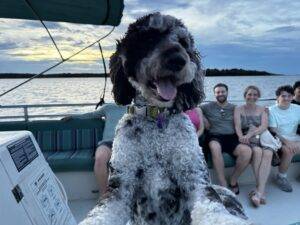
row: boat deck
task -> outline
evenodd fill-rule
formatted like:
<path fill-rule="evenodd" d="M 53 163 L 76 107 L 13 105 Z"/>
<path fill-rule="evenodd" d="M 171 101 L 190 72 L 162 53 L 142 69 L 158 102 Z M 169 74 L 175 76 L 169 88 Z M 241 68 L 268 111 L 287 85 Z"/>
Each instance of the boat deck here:
<path fill-rule="evenodd" d="M 284 192 L 280 190 L 271 182 L 267 185 L 267 204 L 263 205 L 258 208 L 254 208 L 249 201 L 248 197 L 248 193 L 253 189 L 253 185 L 240 185 L 241 192 L 238 197 L 245 209 L 247 214 L 251 220 L 257 225 L 287 225 L 295 223 L 300 221 L 300 181 L 293 179 L 292 183 L 294 190 L 293 192 L 289 193 Z M 97 201 L 95 198 L 90 200 L 79 200 L 70 202 L 70 207 L 75 217 L 78 222 L 82 220 L 86 215 L 87 212 L 94 207 Z"/>

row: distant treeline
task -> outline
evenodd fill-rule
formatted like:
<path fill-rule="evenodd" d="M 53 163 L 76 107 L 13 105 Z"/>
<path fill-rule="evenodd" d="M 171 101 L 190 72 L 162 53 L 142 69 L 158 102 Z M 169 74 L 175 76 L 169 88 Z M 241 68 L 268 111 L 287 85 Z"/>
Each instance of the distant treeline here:
<path fill-rule="evenodd" d="M 247 70 L 239 69 L 221 69 L 223 70 L 215 69 L 207 69 L 206 72 L 206 76 L 248 76 L 267 75 L 274 75 L 270 73 L 269 73 L 265 71 Z M 102 77 L 106 76 L 102 73 L 62 73 L 58 74 L 52 74 L 42 75 L 36 78 L 70 78 L 91 77 Z M 29 78 L 37 74 L 33 74 L 29 73 L 24 74 L 16 73 L 0 73 L 0 79 L 3 78 Z"/>
<path fill-rule="evenodd" d="M 73 78 L 90 77 L 104 77 L 105 75 L 106 74 L 90 73 L 60 73 L 56 74 L 48 74 L 39 76 L 36 78 Z M 0 79 L 3 78 L 29 78 L 34 76 L 37 74 L 25 73 L 27 74 L 15 73 L 0 73 Z"/>
<path fill-rule="evenodd" d="M 206 76 L 252 76 L 271 75 L 275 75 L 268 72 L 264 71 L 248 70 L 238 69 L 221 69 L 223 70 L 215 69 L 207 69 L 206 72 Z"/>

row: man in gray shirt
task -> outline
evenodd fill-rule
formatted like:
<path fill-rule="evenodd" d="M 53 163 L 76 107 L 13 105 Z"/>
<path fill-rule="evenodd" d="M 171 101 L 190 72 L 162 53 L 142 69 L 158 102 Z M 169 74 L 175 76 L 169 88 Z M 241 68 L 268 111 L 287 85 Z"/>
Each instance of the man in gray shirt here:
<path fill-rule="evenodd" d="M 228 103 L 227 99 L 228 93 L 228 87 L 224 84 L 220 83 L 214 86 L 214 93 L 216 101 L 201 105 L 201 108 L 203 112 L 205 125 L 208 130 L 208 134 L 206 140 L 212 156 L 213 165 L 216 171 L 218 179 L 221 185 L 225 187 L 229 186 L 233 192 L 237 194 L 239 193 L 238 178 L 248 165 L 251 159 L 252 152 L 250 147 L 244 144 L 240 144 L 234 128 L 234 122 L 233 118 L 235 105 Z M 236 159 L 236 165 L 228 185 L 224 174 L 224 162 L 222 152 L 226 152 L 234 158 Z"/>
<path fill-rule="evenodd" d="M 126 106 L 119 106 L 113 103 L 107 103 L 97 110 L 89 113 L 74 115 L 63 118 L 63 120 L 78 119 L 86 119 L 97 118 L 101 119 L 103 116 L 105 119 L 105 124 L 102 141 L 99 142 L 96 150 L 95 151 L 95 158 L 94 171 L 97 181 L 99 185 L 100 197 L 104 197 L 107 190 L 109 173 L 108 172 L 108 164 L 111 157 L 112 151 L 113 140 L 115 135 L 115 128 L 119 121 L 126 112 Z"/>

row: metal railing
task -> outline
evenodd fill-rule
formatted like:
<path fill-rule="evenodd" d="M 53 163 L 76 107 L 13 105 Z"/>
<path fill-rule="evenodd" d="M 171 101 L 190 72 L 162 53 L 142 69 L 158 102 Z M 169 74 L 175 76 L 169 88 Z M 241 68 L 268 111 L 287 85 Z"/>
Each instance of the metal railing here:
<path fill-rule="evenodd" d="M 60 114 L 62 113 L 54 114 L 31 114 L 29 113 L 29 109 L 38 108 L 47 108 L 72 107 L 76 107 L 80 106 L 80 107 L 84 106 L 85 107 L 91 106 L 95 106 L 98 104 L 96 103 L 77 103 L 73 104 L 38 104 L 18 105 L 0 105 L 0 110 L 5 109 L 23 109 L 23 115 L 15 115 L 1 116 L 0 114 L 0 121 L 3 120 L 23 119 L 25 121 L 29 121 L 30 119 L 43 118 L 59 118 L 71 115 L 73 113 L 68 113 Z M 276 100 L 274 99 L 260 99 L 259 101 L 260 103 L 264 103 Z M 232 102 L 236 104 L 239 103 L 241 104 L 245 101 L 241 100 L 233 100 L 229 102 Z M 206 102 L 210 102 L 208 101 L 203 101 Z M 266 105 L 268 104 L 264 104 L 262 105 Z"/>
<path fill-rule="evenodd" d="M 29 112 L 29 109 L 36 108 L 47 108 L 66 107 L 76 107 L 81 106 L 79 107 L 86 106 L 94 106 L 98 103 L 78 103 L 74 104 L 38 104 L 18 105 L 0 105 L 0 110 L 5 109 L 23 109 L 23 115 L 15 116 L 16 115 L 0 116 L 0 120 L 15 119 L 22 119 L 25 121 L 29 121 L 30 119 L 37 118 L 55 118 L 62 117 L 70 115 L 71 114 L 41 114 L 43 115 L 37 114 L 32 114 L 32 116 Z"/>

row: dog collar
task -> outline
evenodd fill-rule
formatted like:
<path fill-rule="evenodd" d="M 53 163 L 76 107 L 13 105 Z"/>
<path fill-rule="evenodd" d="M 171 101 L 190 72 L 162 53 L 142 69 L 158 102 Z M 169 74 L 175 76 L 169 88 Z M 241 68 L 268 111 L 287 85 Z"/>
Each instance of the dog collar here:
<path fill-rule="evenodd" d="M 155 106 L 151 106 L 149 105 L 141 107 L 138 107 L 134 105 L 131 105 L 127 107 L 127 113 L 131 114 L 135 114 L 142 115 L 152 120 L 156 121 L 157 125 L 159 128 L 163 128 L 166 123 L 167 119 L 167 117 L 171 114 L 175 114 L 175 111 L 172 112 L 171 110 L 167 108 L 163 108 Z"/>

